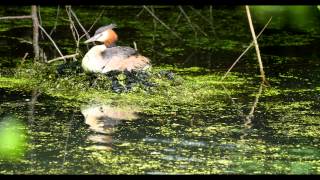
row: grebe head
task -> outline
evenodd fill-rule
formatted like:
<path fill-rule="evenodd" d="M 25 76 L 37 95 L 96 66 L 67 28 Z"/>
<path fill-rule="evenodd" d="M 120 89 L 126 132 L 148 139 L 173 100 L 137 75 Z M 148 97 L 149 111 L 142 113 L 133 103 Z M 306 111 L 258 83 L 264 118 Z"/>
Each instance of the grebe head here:
<path fill-rule="evenodd" d="M 104 43 L 106 47 L 108 47 L 114 43 L 118 40 L 118 37 L 114 30 L 112 29 L 116 27 L 116 24 L 112 24 L 105 26 L 101 27 L 95 32 L 94 36 L 84 42 L 87 43 L 96 41 Z"/>

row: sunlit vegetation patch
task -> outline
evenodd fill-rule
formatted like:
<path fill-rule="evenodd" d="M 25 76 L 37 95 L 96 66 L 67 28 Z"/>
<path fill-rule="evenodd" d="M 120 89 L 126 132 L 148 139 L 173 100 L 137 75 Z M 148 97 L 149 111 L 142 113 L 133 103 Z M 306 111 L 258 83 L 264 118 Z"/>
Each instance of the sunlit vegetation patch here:
<path fill-rule="evenodd" d="M 151 107 L 160 106 L 158 107 L 188 104 L 191 106 L 203 105 L 211 102 L 215 102 L 215 97 L 223 96 L 227 94 L 231 95 L 240 92 L 234 88 L 230 88 L 226 92 L 225 87 L 240 87 L 247 81 L 240 74 L 234 73 L 228 76 L 225 80 L 221 81 L 221 75 L 218 73 L 207 73 L 207 70 L 202 68 L 178 68 L 166 66 L 162 67 L 156 67 L 151 71 L 152 75 L 150 81 L 157 85 L 154 87 L 147 87 L 137 84 L 130 92 L 118 94 L 111 91 L 111 81 L 104 75 L 98 75 L 97 84 L 95 87 L 90 86 L 90 81 L 88 76 L 84 73 L 72 73 L 68 75 L 59 76 L 56 71 L 55 66 L 45 66 L 41 64 L 33 64 L 30 69 L 29 65 L 21 66 L 16 72 L 13 78 L 1 77 L 2 87 L 19 88 L 29 90 L 36 88 L 42 92 L 54 97 L 58 97 L 85 102 L 86 101 L 111 102 L 116 100 L 118 104 L 125 104 L 140 105 L 146 108 Z M 161 71 L 174 72 L 174 79 L 170 80 L 166 77 L 160 74 Z"/>
<path fill-rule="evenodd" d="M 36 85 L 36 81 L 35 80 L 22 78 L 20 79 L 4 77 L 0 77 L 0 86 L 3 88 L 14 88 L 31 89 Z"/>

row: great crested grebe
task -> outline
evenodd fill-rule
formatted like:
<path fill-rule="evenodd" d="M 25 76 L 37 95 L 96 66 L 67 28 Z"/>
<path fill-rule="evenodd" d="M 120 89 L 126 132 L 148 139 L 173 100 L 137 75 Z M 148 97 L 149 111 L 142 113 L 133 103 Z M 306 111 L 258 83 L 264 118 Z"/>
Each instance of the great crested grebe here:
<path fill-rule="evenodd" d="M 130 47 L 124 46 L 116 46 L 115 43 L 118 39 L 118 37 L 114 30 L 112 29 L 116 27 L 115 23 L 98 28 L 93 37 L 92 37 L 84 42 L 88 43 L 96 41 L 104 43 L 101 45 L 97 45 L 93 47 L 87 52 L 82 61 L 82 68 L 87 72 L 92 74 L 99 73 L 105 74 L 109 76 L 111 75 L 112 85 L 112 89 L 116 91 L 122 91 L 117 79 L 114 75 L 124 72 L 127 77 L 127 83 L 126 88 L 130 89 L 133 83 L 141 80 L 137 79 L 137 75 L 144 77 L 146 77 L 145 73 L 147 69 L 151 68 L 150 60 L 146 57 L 141 55 L 134 49 Z M 144 80 L 140 81 L 145 84 Z"/>
<path fill-rule="evenodd" d="M 94 36 L 84 42 L 88 43 L 96 41 L 104 43 L 101 45 L 97 45 L 91 48 L 85 55 L 82 61 L 82 67 L 86 72 L 93 73 L 97 73 L 108 74 L 112 72 L 124 72 L 129 75 L 131 78 L 133 73 L 145 71 L 151 67 L 150 60 L 146 57 L 141 55 L 134 49 L 130 47 L 124 46 L 116 46 L 115 43 L 119 38 L 113 29 L 117 26 L 115 24 L 111 24 L 106 26 L 101 27 L 95 32 Z"/>

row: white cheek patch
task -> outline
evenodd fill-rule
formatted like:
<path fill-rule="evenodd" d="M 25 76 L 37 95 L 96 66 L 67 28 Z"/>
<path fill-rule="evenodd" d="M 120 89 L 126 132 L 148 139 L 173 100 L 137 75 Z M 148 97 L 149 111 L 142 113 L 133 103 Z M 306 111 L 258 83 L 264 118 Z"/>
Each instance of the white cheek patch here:
<path fill-rule="evenodd" d="M 106 31 L 105 31 L 99 36 L 101 37 L 97 38 L 97 41 L 103 42 L 109 38 L 109 33 Z"/>

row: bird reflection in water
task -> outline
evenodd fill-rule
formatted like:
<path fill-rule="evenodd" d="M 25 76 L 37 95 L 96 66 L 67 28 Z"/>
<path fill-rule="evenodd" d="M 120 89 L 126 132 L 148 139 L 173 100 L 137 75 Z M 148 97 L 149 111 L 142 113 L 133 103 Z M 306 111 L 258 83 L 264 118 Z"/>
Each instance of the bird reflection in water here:
<path fill-rule="evenodd" d="M 91 106 L 86 106 L 81 109 L 81 111 L 85 118 L 85 122 L 93 132 L 92 134 L 87 137 L 89 141 L 94 143 L 95 145 L 92 146 L 92 148 L 102 150 L 112 150 L 112 146 L 113 138 L 112 136 L 116 129 L 116 126 L 122 123 L 122 121 L 127 121 L 134 120 L 138 118 L 137 111 L 135 111 L 130 107 L 117 107 L 109 105 L 89 105 Z"/>

